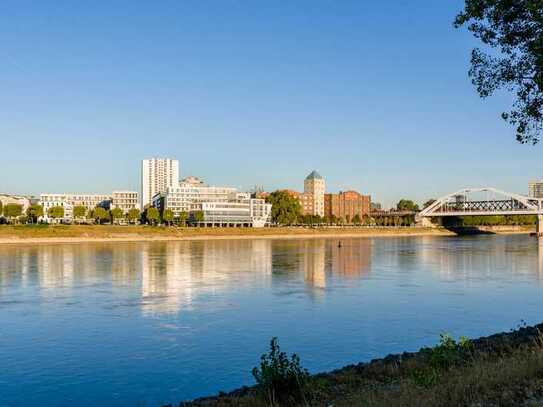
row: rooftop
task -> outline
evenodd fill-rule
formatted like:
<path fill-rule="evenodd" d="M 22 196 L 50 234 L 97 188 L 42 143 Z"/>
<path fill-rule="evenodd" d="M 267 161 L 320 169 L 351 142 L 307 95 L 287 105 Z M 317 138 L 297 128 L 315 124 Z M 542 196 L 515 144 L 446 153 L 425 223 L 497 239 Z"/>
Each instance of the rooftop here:
<path fill-rule="evenodd" d="M 315 170 L 313 170 L 306 178 L 306 180 L 318 179 L 319 180 L 323 179 L 323 177 Z"/>

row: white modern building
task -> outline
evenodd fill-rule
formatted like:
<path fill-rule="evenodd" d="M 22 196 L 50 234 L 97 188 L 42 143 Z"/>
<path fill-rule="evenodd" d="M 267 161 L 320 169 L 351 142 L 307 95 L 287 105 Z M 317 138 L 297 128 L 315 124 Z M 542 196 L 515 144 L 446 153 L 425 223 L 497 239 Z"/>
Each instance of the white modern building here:
<path fill-rule="evenodd" d="M 535 198 L 543 198 L 543 180 L 539 181 L 533 181 L 529 183 L 529 196 Z"/>
<path fill-rule="evenodd" d="M 244 193 L 236 193 L 226 202 L 202 202 L 201 209 L 204 215 L 203 221 L 198 223 L 211 227 L 216 226 L 229 227 L 234 226 L 263 227 L 270 222 L 272 205 L 267 203 L 262 199 L 258 199 L 250 198 L 250 194 Z"/>
<path fill-rule="evenodd" d="M 56 194 L 44 193 L 40 195 L 40 205 L 42 205 L 44 212 L 43 220 L 47 222 L 51 221 L 47 213 L 48 209 L 55 206 L 61 206 L 65 208 L 64 218 L 63 221 L 67 222 L 72 220 L 72 211 L 75 206 L 84 206 L 88 211 L 92 210 L 98 206 L 108 209 L 111 207 L 112 197 L 111 195 L 97 194 Z"/>
<path fill-rule="evenodd" d="M 143 210 L 147 205 L 151 205 L 153 197 L 159 193 L 165 192 L 167 188 L 177 186 L 179 179 L 179 161 L 177 160 L 165 158 L 152 158 L 142 160 L 141 182 L 142 192 L 142 196 L 141 209 Z"/>
<path fill-rule="evenodd" d="M 73 209 L 74 205 L 71 204 L 66 201 L 60 200 L 49 200 L 45 201 L 40 202 L 43 208 L 43 216 L 39 220 L 49 223 L 57 222 L 62 223 L 70 223 L 73 219 Z M 50 218 L 48 214 L 48 210 L 53 207 L 58 207 L 64 207 L 64 215 L 62 219 L 54 219 Z"/>
<path fill-rule="evenodd" d="M 135 208 L 140 210 L 139 196 L 138 192 L 132 191 L 113 191 L 112 196 L 111 204 L 111 208 L 119 208 L 125 213 Z"/>
<path fill-rule="evenodd" d="M 209 226 L 243 226 L 262 227 L 269 223 L 271 216 L 271 204 L 267 204 L 264 199 L 252 199 L 249 193 L 239 193 L 235 187 L 223 187 L 207 186 L 197 177 L 187 177 L 176 187 L 168 187 L 165 192 L 156 194 L 153 198 L 153 205 L 161 212 L 169 208 L 177 218 L 183 211 L 191 215 L 191 222 Z M 205 220 L 196 223 L 193 214 L 197 211 L 203 211 Z"/>
<path fill-rule="evenodd" d="M 174 216 L 178 217 L 181 212 L 187 212 L 187 213 L 201 209 L 201 204 L 205 202 L 228 202 L 231 195 L 237 192 L 237 189 L 232 187 L 218 187 L 205 185 L 199 178 L 193 177 L 189 177 L 181 181 L 178 186 L 169 187 L 163 192 L 156 194 L 153 198 L 152 205 L 160 210 L 169 209 L 173 211 Z"/>

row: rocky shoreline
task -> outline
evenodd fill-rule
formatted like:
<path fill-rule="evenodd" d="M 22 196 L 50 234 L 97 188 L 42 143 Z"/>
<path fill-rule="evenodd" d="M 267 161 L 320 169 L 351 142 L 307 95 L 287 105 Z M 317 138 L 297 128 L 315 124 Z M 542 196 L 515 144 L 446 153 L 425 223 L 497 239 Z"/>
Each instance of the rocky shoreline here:
<path fill-rule="evenodd" d="M 434 348 L 421 348 L 418 352 L 395 354 L 368 362 L 349 365 L 330 372 L 312 375 L 312 381 L 331 383 L 331 391 L 327 391 L 327 397 L 322 400 L 304 405 L 334 406 L 351 405 L 342 401 L 336 404 L 334 400 L 344 400 L 343 394 L 346 390 L 342 383 L 346 377 L 355 378 L 360 384 L 360 390 L 364 391 L 363 385 L 372 383 L 367 391 L 374 391 L 374 386 L 380 386 L 387 392 L 387 386 L 401 381 L 402 372 L 410 370 L 414 366 L 423 366 Z M 538 325 L 520 327 L 519 329 L 470 340 L 470 356 L 475 362 L 479 358 L 486 361 L 495 360 L 504 360 L 520 352 L 526 352 L 529 361 L 532 354 L 538 357 L 543 351 L 543 323 Z M 507 399 L 465 405 L 482 406 L 543 406 L 543 364 L 536 370 L 542 374 L 520 384 L 515 381 L 513 394 L 509 395 L 510 391 L 506 388 L 500 389 L 507 393 Z M 257 387 L 241 387 L 231 392 L 179 403 L 178 407 L 240 406 L 261 405 L 267 404 L 257 404 Z M 389 405 L 401 405 L 393 403 Z"/>

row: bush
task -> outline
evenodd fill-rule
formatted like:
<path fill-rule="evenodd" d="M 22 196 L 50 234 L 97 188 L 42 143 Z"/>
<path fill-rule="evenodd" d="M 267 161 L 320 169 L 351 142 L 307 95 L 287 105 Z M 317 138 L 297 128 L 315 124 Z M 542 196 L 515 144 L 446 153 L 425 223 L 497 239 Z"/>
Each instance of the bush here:
<path fill-rule="evenodd" d="M 429 387 L 436 384 L 442 372 L 447 371 L 453 367 L 466 364 L 470 359 L 473 349 L 473 343 L 468 339 L 462 336 L 457 343 L 449 334 L 445 333 L 440 335 L 440 344 L 429 350 L 428 368 L 413 371 L 413 379 L 415 383 L 423 387 Z"/>
<path fill-rule="evenodd" d="M 305 392 L 309 376 L 308 371 L 302 367 L 298 356 L 294 353 L 289 360 L 286 353 L 280 351 L 277 338 L 275 337 L 271 339 L 269 353 L 262 355 L 261 359 L 260 366 L 253 369 L 252 373 L 256 381 L 259 394 L 266 399 L 267 403 L 272 406 L 279 405 L 294 405 L 305 399 Z"/>

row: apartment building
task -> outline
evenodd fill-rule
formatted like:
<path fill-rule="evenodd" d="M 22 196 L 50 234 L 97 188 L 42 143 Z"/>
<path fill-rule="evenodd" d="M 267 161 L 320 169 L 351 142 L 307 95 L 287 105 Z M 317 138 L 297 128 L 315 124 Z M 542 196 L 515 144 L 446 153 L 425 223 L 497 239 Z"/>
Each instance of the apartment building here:
<path fill-rule="evenodd" d="M 139 195 L 138 192 L 132 191 L 113 191 L 112 196 L 111 204 L 111 208 L 119 208 L 125 213 L 135 208 L 140 209 Z"/>
<path fill-rule="evenodd" d="M 371 197 L 368 195 L 363 195 L 356 191 L 349 190 L 351 191 L 340 192 L 336 194 L 325 194 L 324 198 L 325 216 L 330 217 L 334 216 L 339 218 L 352 220 L 357 214 L 361 219 L 364 215 L 369 215 L 371 210 Z"/>
<path fill-rule="evenodd" d="M 534 181 L 530 182 L 528 187 L 529 191 L 529 196 L 535 198 L 543 198 L 543 180 L 539 181 Z"/>
<path fill-rule="evenodd" d="M 45 207 L 45 206 L 52 202 L 65 202 L 73 206 L 84 206 L 87 210 L 91 210 L 99 206 L 109 210 L 112 200 L 112 195 L 96 194 L 56 194 L 44 193 L 40 195 L 40 204 Z"/>
<path fill-rule="evenodd" d="M 55 206 L 61 206 L 65 208 L 64 221 L 71 221 L 73 208 L 77 206 L 84 206 L 88 212 L 99 206 L 109 210 L 112 203 L 112 195 L 96 194 L 56 194 L 44 193 L 40 195 L 40 200 L 39 202 L 42 206 L 44 210 L 44 215 L 43 220 L 49 222 L 50 220 L 47 213 L 48 209 Z"/>
<path fill-rule="evenodd" d="M 165 158 L 152 158 L 142 160 L 141 180 L 142 186 L 142 194 L 141 209 L 143 210 L 147 206 L 152 204 L 152 200 L 155 195 L 166 191 L 168 188 L 177 186 L 179 179 L 179 161 L 177 160 Z"/>

